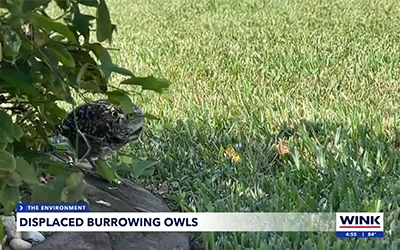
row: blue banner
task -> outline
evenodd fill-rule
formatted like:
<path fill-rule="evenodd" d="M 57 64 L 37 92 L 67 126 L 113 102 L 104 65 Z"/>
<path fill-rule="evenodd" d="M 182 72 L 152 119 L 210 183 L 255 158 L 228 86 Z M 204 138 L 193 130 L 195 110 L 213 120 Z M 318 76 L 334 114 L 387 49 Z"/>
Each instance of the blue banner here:
<path fill-rule="evenodd" d="M 89 212 L 89 209 L 88 204 L 84 203 L 83 204 L 69 203 L 18 203 L 16 207 L 18 213 L 25 212 L 45 212 L 49 213 L 54 212 Z"/>
<path fill-rule="evenodd" d="M 359 231 L 354 232 L 348 231 L 350 232 L 336 232 L 337 239 L 338 238 L 383 238 L 384 236 L 384 232 L 373 232 L 375 231 L 357 232 Z"/>

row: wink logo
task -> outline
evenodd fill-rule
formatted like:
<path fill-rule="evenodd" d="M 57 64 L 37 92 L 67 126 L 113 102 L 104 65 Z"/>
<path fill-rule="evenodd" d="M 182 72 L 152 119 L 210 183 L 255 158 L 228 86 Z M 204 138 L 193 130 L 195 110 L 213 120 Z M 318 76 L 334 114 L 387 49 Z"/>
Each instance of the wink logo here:
<path fill-rule="evenodd" d="M 355 212 L 357 213 L 336 213 L 336 232 L 346 232 L 350 231 L 354 232 L 369 231 L 375 231 L 380 232 L 384 231 L 384 223 L 383 219 L 384 213 L 361 213 Z"/>

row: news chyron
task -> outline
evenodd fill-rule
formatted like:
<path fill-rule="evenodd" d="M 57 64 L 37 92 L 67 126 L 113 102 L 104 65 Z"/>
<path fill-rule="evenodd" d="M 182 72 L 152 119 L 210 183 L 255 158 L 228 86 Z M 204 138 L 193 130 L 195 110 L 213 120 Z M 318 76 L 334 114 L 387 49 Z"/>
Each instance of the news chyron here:
<path fill-rule="evenodd" d="M 18 203 L 17 208 L 17 230 L 26 232 L 33 231 L 51 231 L 92 232 L 96 231 L 109 232 L 115 231 L 122 232 L 228 232 L 292 232 L 296 229 L 296 232 L 336 232 L 337 238 L 384 238 L 384 213 L 355 212 L 341 213 L 299 213 L 172 213 L 106 212 L 89 212 L 89 204 L 28 204 Z M 314 227 L 314 225 L 325 225 L 322 227 Z"/>
<path fill-rule="evenodd" d="M 336 236 L 339 238 L 384 238 L 384 213 L 365 213 L 355 212 L 353 213 L 336 213 Z"/>

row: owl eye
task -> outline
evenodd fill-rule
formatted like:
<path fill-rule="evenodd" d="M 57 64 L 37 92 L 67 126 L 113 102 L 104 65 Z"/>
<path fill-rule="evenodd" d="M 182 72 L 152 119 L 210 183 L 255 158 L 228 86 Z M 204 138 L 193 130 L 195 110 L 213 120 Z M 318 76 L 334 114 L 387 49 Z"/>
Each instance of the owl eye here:
<path fill-rule="evenodd" d="M 117 111 L 113 111 L 112 110 L 111 115 L 113 118 L 117 118 L 119 114 L 118 113 Z"/>

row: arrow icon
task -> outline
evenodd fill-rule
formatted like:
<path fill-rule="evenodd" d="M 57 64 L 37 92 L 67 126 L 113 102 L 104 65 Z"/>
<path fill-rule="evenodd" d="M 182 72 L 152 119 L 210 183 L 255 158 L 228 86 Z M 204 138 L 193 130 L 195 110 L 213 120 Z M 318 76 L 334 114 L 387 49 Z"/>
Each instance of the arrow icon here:
<path fill-rule="evenodd" d="M 24 207 L 23 206 L 19 204 L 19 211 L 23 211 Z"/>

